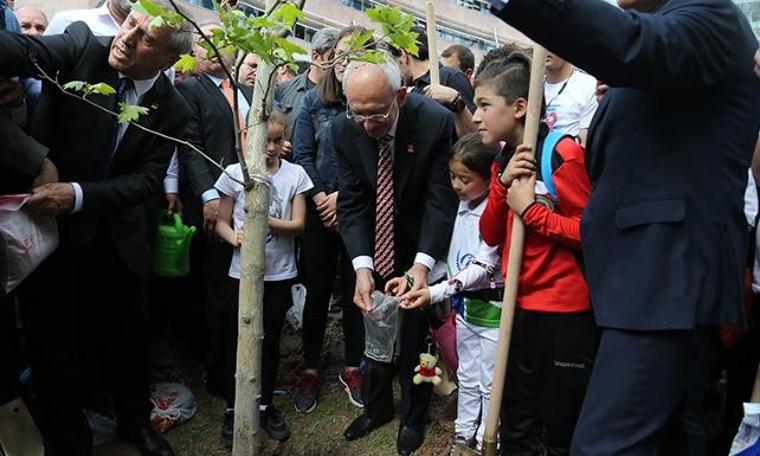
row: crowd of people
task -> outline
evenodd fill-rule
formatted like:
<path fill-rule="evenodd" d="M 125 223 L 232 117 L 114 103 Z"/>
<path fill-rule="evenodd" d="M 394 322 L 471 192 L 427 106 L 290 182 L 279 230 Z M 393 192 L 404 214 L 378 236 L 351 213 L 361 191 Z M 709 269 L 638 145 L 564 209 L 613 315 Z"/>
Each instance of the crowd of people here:
<path fill-rule="evenodd" d="M 353 58 L 348 49 L 366 29 L 357 25 L 317 31 L 312 38 L 308 65 L 278 69 L 274 105 L 267 115 L 266 169 L 270 192 L 265 253 L 260 423 L 268 438 L 286 441 L 291 429 L 273 403 L 278 374 L 281 335 L 296 283 L 306 287 L 302 334 L 303 363 L 292 396 L 294 409 L 305 415 L 317 409 L 325 376 L 322 356 L 331 305 L 340 307 L 345 352 L 338 380 L 358 415 L 343 433 L 348 442 L 362 438 L 395 418 L 394 377 L 401 385 L 397 454 L 412 455 L 422 446 L 434 384 L 418 381 L 417 372 L 434 377 L 436 370 L 420 364 L 421 354 L 437 353 L 459 384 L 452 451 L 482 451 L 497 352 L 512 230 L 518 217 L 526 229 L 498 438 L 503 455 L 689 455 L 726 454 L 751 391 L 760 352 L 753 318 L 755 250 L 760 152 L 752 160 L 760 124 L 760 76 L 752 70 L 758 43 L 742 13 L 728 0 L 619 0 L 620 9 L 600 0 L 491 0 L 495 14 L 549 49 L 538 138 L 534 148 L 526 136 L 532 50 L 513 43 L 491 50 L 478 63 L 470 49 L 455 44 L 438 55 L 419 26 L 417 54 L 378 43 L 387 60 L 376 64 Z M 121 436 L 146 455 L 172 455 L 174 450 L 149 422 L 150 341 L 157 313 L 156 298 L 167 281 L 151 275 L 151 247 L 162 214 L 177 213 L 197 231 L 190 245 L 190 275 L 169 285 L 181 304 L 173 311 L 186 339 L 205 362 L 205 389 L 227 401 L 219 431 L 225 447 L 233 446 L 238 318 L 246 194 L 235 144 L 245 144 L 259 57 L 207 51 L 194 27 L 209 35 L 223 24 L 217 21 L 157 25 L 127 0 L 106 0 L 99 8 L 59 12 L 49 23 L 44 11 L 0 2 L 0 195 L 25 194 L 25 212 L 58 220 L 58 247 L 12 292 L 0 288 L 0 411 L 21 395 L 35 403 L 34 416 L 48 455 L 92 455 L 92 433 L 82 410 L 96 397 L 106 397 Z M 378 289 L 399 307 L 398 338 L 389 362 L 365 354 L 365 324 L 375 309 Z M 707 415 L 711 394 L 722 370 L 728 380 L 720 439 L 709 439 Z M 106 82 L 116 89 L 113 96 L 72 97 L 57 86 L 70 81 Z M 180 145 L 110 115 L 122 102 L 150 108 L 138 122 L 149 129 L 183 141 Z M 454 356 L 433 337 L 447 324 L 457 337 Z M 189 73 L 172 70 L 180 54 L 194 54 L 198 67 Z M 439 66 L 440 82 L 431 82 L 430 65 Z M 31 366 L 31 380 L 19 379 L 24 367 Z M 164 8 L 175 8 L 169 0 L 153 0 Z"/>

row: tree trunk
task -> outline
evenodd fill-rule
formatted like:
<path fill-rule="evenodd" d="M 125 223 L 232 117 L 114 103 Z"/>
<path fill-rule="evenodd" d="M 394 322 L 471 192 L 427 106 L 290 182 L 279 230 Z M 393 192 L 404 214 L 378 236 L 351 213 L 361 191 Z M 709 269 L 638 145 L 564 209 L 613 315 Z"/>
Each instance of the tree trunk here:
<path fill-rule="evenodd" d="M 253 180 L 252 185 L 245 189 L 245 211 L 243 243 L 241 247 L 241 270 L 238 324 L 236 389 L 233 456 L 243 456 L 258 455 L 261 447 L 261 429 L 259 425 L 259 410 L 261 391 L 263 324 L 263 306 L 266 239 L 268 235 L 268 225 L 269 189 L 266 169 L 267 119 L 272 103 L 274 88 L 270 86 L 274 69 L 272 65 L 261 60 L 259 64 L 250 113 L 247 123 L 246 163 Z M 276 0 L 267 0 L 267 11 L 275 4 Z"/>

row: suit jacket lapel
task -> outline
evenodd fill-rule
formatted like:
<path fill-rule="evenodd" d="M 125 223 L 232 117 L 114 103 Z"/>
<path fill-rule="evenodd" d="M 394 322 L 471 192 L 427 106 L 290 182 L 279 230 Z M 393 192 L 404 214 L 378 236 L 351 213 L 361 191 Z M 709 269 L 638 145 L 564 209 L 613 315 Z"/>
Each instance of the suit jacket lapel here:
<path fill-rule="evenodd" d="M 232 110 L 228 102 L 221 89 L 209 78 L 204 74 L 203 74 L 198 77 L 202 87 L 207 91 L 208 95 L 219 107 L 224 112 L 229 112 L 229 116 L 232 117 Z"/>
<path fill-rule="evenodd" d="M 366 174 L 374 189 L 376 190 L 377 186 L 377 173 L 378 151 L 378 145 L 376 140 L 367 135 L 366 131 L 359 125 L 352 121 L 352 126 L 356 134 L 358 150 L 361 162 L 364 167 Z"/>
<path fill-rule="evenodd" d="M 162 103 L 168 90 L 170 89 L 168 80 L 162 73 L 152 87 L 144 96 L 139 105 L 148 108 L 148 113 L 140 117 L 138 121 L 139 124 L 151 129 L 157 129 L 156 126 L 164 116 L 164 109 Z M 127 151 L 134 151 L 139 150 L 131 146 L 132 142 L 144 132 L 138 128 L 130 125 L 127 129 L 118 147 L 114 156 L 115 161 L 124 158 L 122 150 Z"/>
<path fill-rule="evenodd" d="M 409 107 L 405 105 L 400 108 L 399 118 L 396 132 L 394 156 L 394 181 L 397 198 L 401 198 L 412 170 L 414 158 L 414 141 L 417 122 L 412 113 Z"/>

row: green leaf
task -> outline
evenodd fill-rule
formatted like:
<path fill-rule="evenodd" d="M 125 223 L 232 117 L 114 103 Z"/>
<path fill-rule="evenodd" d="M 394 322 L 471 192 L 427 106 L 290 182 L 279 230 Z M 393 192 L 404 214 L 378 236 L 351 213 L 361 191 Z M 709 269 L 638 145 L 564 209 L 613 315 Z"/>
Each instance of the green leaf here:
<path fill-rule="evenodd" d="M 63 87 L 64 91 L 82 92 L 86 90 L 87 83 L 83 81 L 71 81 L 63 85 Z"/>
<path fill-rule="evenodd" d="M 158 28 L 167 25 L 167 23 L 164 17 L 162 16 L 155 16 L 150 22 L 148 26 L 150 30 L 151 29 Z"/>
<path fill-rule="evenodd" d="M 161 17 L 168 16 L 169 12 L 165 8 L 158 4 L 157 4 L 150 0 L 138 0 L 138 2 L 132 6 L 132 10 L 155 17 Z"/>
<path fill-rule="evenodd" d="M 115 95 L 117 92 L 113 87 L 108 84 L 104 83 L 96 83 L 88 87 L 88 92 L 92 93 L 96 93 L 101 95 L 108 96 Z"/>
<path fill-rule="evenodd" d="M 182 54 L 177 62 L 175 63 L 174 67 L 177 71 L 182 72 L 190 72 L 195 69 L 198 63 L 196 57 L 188 54 Z"/>
<path fill-rule="evenodd" d="M 352 56 L 352 60 L 372 63 L 379 64 L 384 63 L 388 59 L 389 55 L 387 52 L 378 50 L 372 50 L 359 53 L 355 56 Z"/>
<path fill-rule="evenodd" d="M 269 19 L 273 22 L 277 23 L 279 26 L 290 29 L 299 21 L 304 19 L 304 13 L 296 5 L 291 2 L 288 2 L 283 4 L 270 14 Z"/>
<path fill-rule="evenodd" d="M 307 54 L 306 50 L 300 46 L 294 43 L 289 41 L 285 38 L 277 36 L 275 40 L 274 45 L 280 50 L 281 50 L 284 56 L 284 60 L 287 62 L 293 61 L 293 54 Z"/>
<path fill-rule="evenodd" d="M 147 114 L 149 111 L 149 109 L 145 107 L 134 105 L 128 105 L 124 102 L 120 102 L 119 107 L 120 111 L 118 115 L 118 121 L 121 123 L 127 123 L 135 121 L 139 119 L 143 115 Z"/>

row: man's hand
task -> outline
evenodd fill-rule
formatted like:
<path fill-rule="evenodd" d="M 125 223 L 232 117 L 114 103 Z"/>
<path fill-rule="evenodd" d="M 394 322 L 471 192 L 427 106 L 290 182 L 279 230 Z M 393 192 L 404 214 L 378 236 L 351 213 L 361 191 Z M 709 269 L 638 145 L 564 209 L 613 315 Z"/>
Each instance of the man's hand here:
<path fill-rule="evenodd" d="M 41 215 L 57 216 L 63 213 L 69 212 L 73 209 L 75 200 L 75 193 L 73 185 L 69 183 L 50 183 L 33 189 L 31 198 L 25 206 L 32 212 Z"/>
<path fill-rule="evenodd" d="M 597 85 L 596 87 L 595 94 L 597 101 L 597 102 L 601 102 L 606 93 L 609 89 L 609 85 L 601 81 L 597 81 Z M 758 71 L 757 62 L 757 53 L 756 56 L 756 64 L 755 68 L 756 72 Z"/>
<path fill-rule="evenodd" d="M 329 228 L 333 228 L 335 226 L 337 219 L 337 214 L 336 209 L 338 192 L 333 192 L 321 201 L 323 202 L 317 204 L 317 210 L 321 220 L 324 225 Z"/>
<path fill-rule="evenodd" d="M 167 212 L 172 213 L 183 213 L 183 208 L 182 203 L 178 193 L 166 193 L 167 207 Z"/>
<path fill-rule="evenodd" d="M 57 168 L 54 163 L 47 158 L 44 158 L 42 162 L 37 176 L 34 180 L 32 184 L 32 188 L 37 188 L 42 186 L 46 184 L 54 183 L 58 182 L 59 176 Z"/>
<path fill-rule="evenodd" d="M 408 310 L 418 308 L 429 305 L 431 301 L 431 294 L 430 289 L 427 287 L 425 288 L 407 293 L 400 298 L 399 306 L 404 309 Z"/>
<path fill-rule="evenodd" d="M 518 215 L 521 215 L 527 207 L 535 201 L 535 189 L 536 177 L 534 173 L 532 176 L 514 180 L 507 193 L 507 203 L 512 210 Z"/>
<path fill-rule="evenodd" d="M 365 268 L 356 269 L 356 281 L 354 299 L 354 304 L 358 306 L 363 311 L 368 312 L 372 310 L 373 304 L 371 295 L 374 290 L 374 281 L 371 269 Z"/>
<path fill-rule="evenodd" d="M 242 229 L 238 231 L 236 231 L 236 247 L 242 247 L 242 245 L 244 238 L 244 232 Z"/>
<path fill-rule="evenodd" d="M 396 277 L 391 279 L 386 282 L 384 290 L 386 294 L 394 295 L 398 296 L 398 290 L 403 289 L 405 290 L 407 286 L 407 282 L 406 277 Z"/>
<path fill-rule="evenodd" d="M 435 85 L 430 85 L 426 86 L 423 90 L 424 95 L 436 101 L 445 106 L 450 106 L 456 99 L 458 93 L 455 89 L 439 84 Z"/>
<path fill-rule="evenodd" d="M 0 105 L 4 106 L 17 107 L 23 105 L 25 94 L 24 87 L 16 81 L 5 79 L 0 79 Z"/>
<path fill-rule="evenodd" d="M 287 140 L 284 140 L 281 149 L 282 153 L 280 158 L 284 159 L 288 159 L 291 158 L 292 154 L 293 147 L 291 142 Z"/>
<path fill-rule="evenodd" d="M 220 199 L 215 199 L 211 200 L 204 204 L 203 209 L 203 214 L 204 224 L 203 228 L 206 233 L 214 233 L 219 210 Z"/>
<path fill-rule="evenodd" d="M 508 188 L 514 180 L 523 177 L 527 177 L 534 174 L 536 169 L 536 161 L 532 154 L 532 149 L 529 145 L 521 144 L 516 149 L 515 153 L 510 160 L 503 174 L 503 179 L 507 179 L 504 185 Z"/>
<path fill-rule="evenodd" d="M 400 297 L 409 291 L 415 291 L 427 287 L 427 277 L 429 270 L 427 267 L 419 263 L 415 263 L 407 272 L 403 280 L 399 281 L 390 281 L 386 283 L 385 293 Z M 410 278 L 412 282 L 410 289 L 406 276 Z"/>

